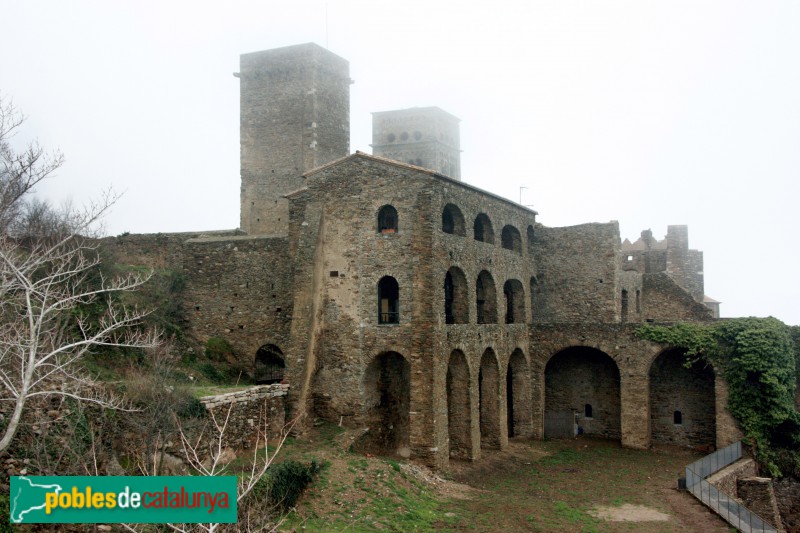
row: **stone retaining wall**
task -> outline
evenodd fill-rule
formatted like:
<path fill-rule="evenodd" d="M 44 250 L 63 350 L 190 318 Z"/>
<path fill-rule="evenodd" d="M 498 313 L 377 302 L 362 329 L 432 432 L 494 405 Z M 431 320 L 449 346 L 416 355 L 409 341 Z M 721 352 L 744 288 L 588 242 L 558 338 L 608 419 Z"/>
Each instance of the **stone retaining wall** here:
<path fill-rule="evenodd" d="M 285 401 L 289 388 L 288 384 L 274 384 L 251 387 L 246 390 L 199 398 L 217 424 L 223 425 L 227 416 L 227 422 L 223 447 L 230 447 L 234 449 L 243 449 L 251 447 L 266 427 L 268 439 L 277 439 L 285 428 Z"/>

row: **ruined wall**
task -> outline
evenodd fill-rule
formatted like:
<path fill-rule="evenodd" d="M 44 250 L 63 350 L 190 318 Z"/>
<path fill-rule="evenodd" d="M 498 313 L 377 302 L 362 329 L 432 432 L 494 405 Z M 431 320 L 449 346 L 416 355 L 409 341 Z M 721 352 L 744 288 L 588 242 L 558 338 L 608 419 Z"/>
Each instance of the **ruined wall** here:
<path fill-rule="evenodd" d="M 184 303 L 191 333 L 202 343 L 211 337 L 221 337 L 229 341 L 236 352 L 237 364 L 246 368 L 252 368 L 257 350 L 265 344 L 275 344 L 285 353 L 288 346 L 288 336 L 292 315 L 293 293 L 292 276 L 288 253 L 288 240 L 281 238 L 239 236 L 227 238 L 198 238 L 188 240 L 185 245 L 184 271 L 186 275 L 186 287 L 184 293 Z"/>
<path fill-rule="evenodd" d="M 694 321 L 708 321 L 712 319 L 711 310 L 704 305 L 694 300 L 691 295 L 677 285 L 675 281 L 666 273 L 643 275 L 642 292 L 642 317 L 648 321 L 663 322 Z"/>
<path fill-rule="evenodd" d="M 241 228 L 251 234 L 286 234 L 288 227 L 288 202 L 281 196 L 304 186 L 302 173 L 349 154 L 349 62 L 317 45 L 309 43 L 242 55 L 240 63 L 241 149 Z"/>
<path fill-rule="evenodd" d="M 226 423 L 226 430 L 222 446 L 240 450 L 247 449 L 255 445 L 259 438 L 262 446 L 268 438 L 273 444 L 286 430 L 285 407 L 284 402 L 290 385 L 274 384 L 252 387 L 246 390 L 199 398 L 201 402 L 219 424 Z M 205 434 L 214 434 L 211 430 Z"/>
<path fill-rule="evenodd" d="M 231 231 L 142 234 L 125 234 L 115 237 L 102 238 L 100 242 L 105 253 L 109 255 L 116 264 L 146 266 L 151 268 L 180 270 L 183 264 L 184 244 L 188 239 L 197 238 L 203 235 L 222 237 L 241 235 L 242 233 L 236 230 Z"/>
<path fill-rule="evenodd" d="M 534 314 L 534 322 L 604 322 L 611 323 L 619 321 L 619 292 L 618 259 L 620 252 L 619 228 L 616 222 L 604 224 L 589 224 L 560 228 L 536 227 L 534 248 L 537 259 L 538 279 L 537 309 Z"/>

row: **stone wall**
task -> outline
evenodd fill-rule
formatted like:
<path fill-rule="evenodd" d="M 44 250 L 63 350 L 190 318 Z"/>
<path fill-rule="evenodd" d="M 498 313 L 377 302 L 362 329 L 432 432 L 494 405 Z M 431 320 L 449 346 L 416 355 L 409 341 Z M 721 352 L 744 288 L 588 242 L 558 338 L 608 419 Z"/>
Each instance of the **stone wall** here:
<path fill-rule="evenodd" d="M 714 390 L 715 378 L 713 369 L 699 362 L 688 368 L 684 365 L 686 358 L 681 350 L 667 350 L 654 361 L 650 371 L 650 399 L 652 442 L 656 444 L 669 444 L 687 446 L 713 447 L 716 442 L 716 424 Z"/>
<path fill-rule="evenodd" d="M 290 385 L 280 384 L 253 387 L 240 391 L 199 398 L 211 416 L 219 425 L 227 424 L 222 446 L 240 450 L 252 447 L 260 437 L 262 445 L 266 437 L 272 440 L 279 438 L 286 428 L 285 407 L 285 399 Z M 213 433 L 207 429 L 206 434 Z"/>
<path fill-rule="evenodd" d="M 712 319 L 711 311 L 704 305 L 696 301 L 684 290 L 666 273 L 643 275 L 642 316 L 645 320 L 654 322 L 707 321 Z"/>
<path fill-rule="evenodd" d="M 600 322 L 613 323 L 619 321 L 620 311 L 619 303 L 620 285 L 617 265 L 620 252 L 620 241 L 618 223 L 612 222 L 604 224 L 586 224 L 577 226 L 557 228 L 536 227 L 534 248 L 537 259 L 537 291 L 535 298 L 537 307 L 534 311 L 534 322 Z"/>
<path fill-rule="evenodd" d="M 249 234 L 286 234 L 288 226 L 288 201 L 282 196 L 303 187 L 302 173 L 349 154 L 349 87 L 351 83 L 348 62 L 316 44 L 309 43 L 242 55 L 240 60 L 241 152 L 241 227 Z"/>
<path fill-rule="evenodd" d="M 777 528 L 781 528 L 781 519 L 778 511 L 778 507 L 772 483 L 772 479 L 760 477 L 752 476 L 737 479 L 737 491 L 738 497 L 749 510 Z"/>
<path fill-rule="evenodd" d="M 800 531 L 800 479 L 787 477 L 772 481 L 779 510 L 782 519 L 784 528 L 789 532 Z"/>
<path fill-rule="evenodd" d="M 734 498 L 738 498 L 737 485 L 737 481 L 739 478 L 755 476 L 757 473 L 757 467 L 755 462 L 752 458 L 744 457 L 743 458 L 711 475 L 707 478 L 707 482 Z"/>
<path fill-rule="evenodd" d="M 197 238 L 188 240 L 185 245 L 183 270 L 186 275 L 186 287 L 184 293 L 184 304 L 191 334 L 202 343 L 212 337 L 222 337 L 233 345 L 236 356 L 235 364 L 242 368 L 252 369 L 258 349 L 267 344 L 275 345 L 285 354 L 289 343 L 288 339 L 292 317 L 292 273 L 288 253 L 287 238 L 238 236 L 225 238 Z"/>

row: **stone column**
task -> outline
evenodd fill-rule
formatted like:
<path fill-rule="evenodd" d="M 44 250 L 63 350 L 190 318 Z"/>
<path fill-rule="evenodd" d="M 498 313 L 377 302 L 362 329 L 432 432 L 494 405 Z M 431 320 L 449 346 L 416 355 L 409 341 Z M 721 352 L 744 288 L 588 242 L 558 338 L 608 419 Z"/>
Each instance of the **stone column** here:
<path fill-rule="evenodd" d="M 645 373 L 643 374 L 621 371 L 620 397 L 621 407 L 621 442 L 624 447 L 639 449 L 647 449 L 650 444 L 649 376 Z"/>

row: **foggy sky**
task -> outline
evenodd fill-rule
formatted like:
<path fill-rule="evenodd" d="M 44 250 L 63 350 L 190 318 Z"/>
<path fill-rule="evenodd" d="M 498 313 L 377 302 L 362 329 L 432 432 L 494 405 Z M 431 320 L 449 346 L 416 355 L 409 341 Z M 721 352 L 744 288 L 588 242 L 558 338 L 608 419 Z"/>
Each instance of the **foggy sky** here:
<path fill-rule="evenodd" d="M 800 149 L 800 3 L 791 1 L 625 2 L 534 1 L 479 3 L 407 0 L 403 2 L 358 1 L 269 2 L 29 1 L 0 0 L 3 28 L 0 58 L 0 91 L 28 115 L 28 122 L 16 141 L 37 137 L 44 146 L 63 151 L 67 161 L 56 177 L 37 189 L 38 194 L 56 204 L 66 199 L 81 204 L 108 187 L 125 194 L 106 220 L 108 234 L 229 229 L 239 225 L 239 81 L 231 75 L 238 70 L 238 54 L 312 41 L 351 61 L 351 150 L 370 152 L 372 111 L 436 105 L 461 118 L 462 180 L 514 200 L 534 205 L 542 224 L 556 226 L 618 220 L 623 238 L 636 239 L 645 228 L 662 240 L 668 224 L 689 224 L 690 247 L 704 251 L 706 294 L 722 302 L 722 316 L 772 316 L 800 325 L 800 285 L 796 277 Z"/>

